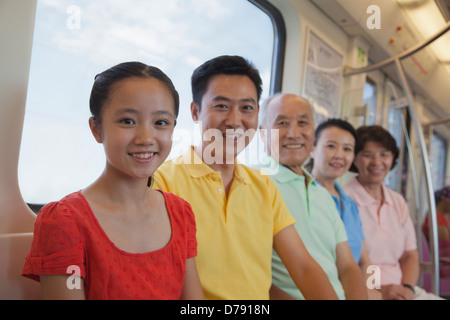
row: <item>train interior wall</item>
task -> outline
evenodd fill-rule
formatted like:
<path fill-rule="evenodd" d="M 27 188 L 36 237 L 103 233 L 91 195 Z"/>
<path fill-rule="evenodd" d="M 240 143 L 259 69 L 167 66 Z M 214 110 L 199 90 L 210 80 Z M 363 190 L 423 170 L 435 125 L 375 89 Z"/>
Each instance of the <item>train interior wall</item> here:
<path fill-rule="evenodd" d="M 9 62 L 0 65 L 0 108 L 2 112 L 0 119 L 0 146 L 4 151 L 0 161 L 0 247 L 2 261 L 0 272 L 0 299 L 19 299 L 38 298 L 40 294 L 37 283 L 21 278 L 20 274 L 24 256 L 28 250 L 35 217 L 23 199 L 18 184 L 17 169 L 26 102 L 28 78 L 30 66 L 34 23 L 37 0 L 20 1 L 5 0 L 0 3 L 0 38 L 2 45 L 0 60 Z M 302 94 L 304 87 L 306 48 L 308 34 L 311 30 L 343 57 L 343 63 L 345 67 L 359 68 L 382 60 L 397 53 L 388 41 L 399 25 L 409 23 L 398 10 L 393 10 L 391 1 L 379 2 L 382 13 L 381 30 L 367 30 L 366 25 L 367 16 L 366 9 L 371 1 L 346 1 L 269 0 L 283 15 L 287 31 L 287 38 L 282 91 Z M 394 91 L 401 97 L 403 93 L 395 72 L 391 68 L 343 78 L 340 96 L 340 116 L 347 117 L 356 127 L 365 121 L 356 111 L 363 106 L 363 90 L 368 77 L 381 89 L 377 91 L 376 122 L 383 125 L 387 124 L 387 104 Z M 423 122 L 430 122 L 448 116 L 450 108 L 450 90 L 442 90 L 443 83 L 450 83 L 449 75 L 440 68 L 431 68 L 426 76 L 419 74 L 411 62 L 406 62 L 408 75 L 413 87 L 418 111 Z M 450 126 L 437 126 L 435 130 L 450 143 Z M 418 158 L 417 143 L 413 134 L 411 138 L 413 156 Z M 450 161 L 447 155 L 446 184 L 450 184 Z M 415 193 L 409 186 L 406 194 L 413 197 Z M 330 18 L 331 12 L 335 12 L 335 18 Z M 330 6 L 326 10 L 326 2 Z"/>

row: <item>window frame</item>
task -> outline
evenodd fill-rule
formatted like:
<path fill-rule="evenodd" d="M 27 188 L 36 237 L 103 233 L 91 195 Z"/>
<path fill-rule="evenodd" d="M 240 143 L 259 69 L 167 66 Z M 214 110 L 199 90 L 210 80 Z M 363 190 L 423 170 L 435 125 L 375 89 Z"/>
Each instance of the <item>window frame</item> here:
<path fill-rule="evenodd" d="M 287 33 L 286 32 L 286 27 L 284 19 L 280 11 L 274 6 L 266 0 L 246 0 L 251 3 L 268 15 L 272 22 L 274 30 L 274 43 L 272 59 L 272 67 L 271 74 L 272 72 L 270 87 L 270 94 L 272 94 L 280 92 L 282 88 L 283 73 L 285 60 L 286 44 Z"/>

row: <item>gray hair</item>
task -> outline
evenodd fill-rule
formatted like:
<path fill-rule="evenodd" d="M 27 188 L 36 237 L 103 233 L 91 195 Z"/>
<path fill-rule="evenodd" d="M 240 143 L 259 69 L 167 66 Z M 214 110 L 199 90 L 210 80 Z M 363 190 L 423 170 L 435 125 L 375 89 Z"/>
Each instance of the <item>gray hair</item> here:
<path fill-rule="evenodd" d="M 267 109 L 268 106 L 272 100 L 284 94 L 280 92 L 272 95 L 267 98 L 261 103 L 259 113 L 259 124 L 260 126 L 264 126 L 265 125 Z"/>
<path fill-rule="evenodd" d="M 309 101 L 305 98 L 296 94 L 292 93 L 283 93 L 279 92 L 270 96 L 263 101 L 260 106 L 259 115 L 259 125 L 263 127 L 264 126 L 266 125 L 266 120 L 267 108 L 268 106 L 274 99 L 284 95 L 290 94 L 295 95 L 302 99 L 303 100 L 310 106 L 313 113 L 314 113 L 313 110 L 312 106 Z"/>

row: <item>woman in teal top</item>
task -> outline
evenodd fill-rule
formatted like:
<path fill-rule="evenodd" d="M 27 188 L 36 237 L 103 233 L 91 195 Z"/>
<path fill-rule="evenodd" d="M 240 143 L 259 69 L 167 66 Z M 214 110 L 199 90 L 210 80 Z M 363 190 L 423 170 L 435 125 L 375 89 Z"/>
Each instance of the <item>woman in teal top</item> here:
<path fill-rule="evenodd" d="M 356 261 L 360 266 L 363 272 L 367 276 L 371 276 L 365 272 L 371 264 L 369 256 L 364 244 L 364 237 L 358 208 L 354 200 L 345 194 L 341 187 L 336 180 L 344 175 L 349 169 L 355 156 L 354 151 L 356 140 L 356 135 L 355 130 L 351 124 L 346 121 L 339 119 L 330 119 L 320 124 L 316 129 L 314 149 L 311 155 L 311 173 L 315 178 L 331 195 L 334 200 L 339 213 L 344 223 L 349 245 Z M 369 290 L 369 298 L 376 299 L 380 298 L 379 293 L 373 290 Z"/>

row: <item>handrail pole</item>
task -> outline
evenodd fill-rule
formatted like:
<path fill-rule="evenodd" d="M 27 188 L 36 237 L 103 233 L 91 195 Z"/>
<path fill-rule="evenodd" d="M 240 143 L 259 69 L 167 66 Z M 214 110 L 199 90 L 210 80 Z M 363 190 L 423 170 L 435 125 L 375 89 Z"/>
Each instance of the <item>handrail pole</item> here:
<path fill-rule="evenodd" d="M 401 60 L 406 58 L 419 51 L 437 39 L 450 30 L 450 22 L 447 22 L 446 26 L 433 36 L 413 47 L 392 57 L 378 63 L 365 67 L 357 69 L 346 67 L 343 75 L 348 76 L 377 70 L 394 62 L 408 101 L 408 110 L 411 117 L 412 123 L 417 136 L 423 166 L 426 185 L 429 211 L 428 213 L 431 220 L 431 235 L 430 248 L 432 259 L 431 263 L 432 267 L 432 291 L 438 295 L 440 294 L 439 260 L 439 252 L 437 228 L 437 222 L 436 209 L 431 177 L 431 173 L 425 140 L 418 114 L 414 102 L 412 91 L 409 86 L 405 73 L 401 64 Z"/>
<path fill-rule="evenodd" d="M 431 262 L 433 270 L 432 289 L 433 292 L 438 295 L 440 294 L 439 281 L 439 252 L 437 230 L 436 208 L 432 184 L 431 171 L 429 166 L 429 162 L 425 140 L 421 125 L 415 105 L 411 89 L 410 88 L 400 61 L 397 57 L 395 62 L 400 79 L 408 101 L 408 109 L 414 129 L 416 133 L 423 166 L 428 198 L 428 209 L 432 230 L 430 242 L 431 246 Z"/>

